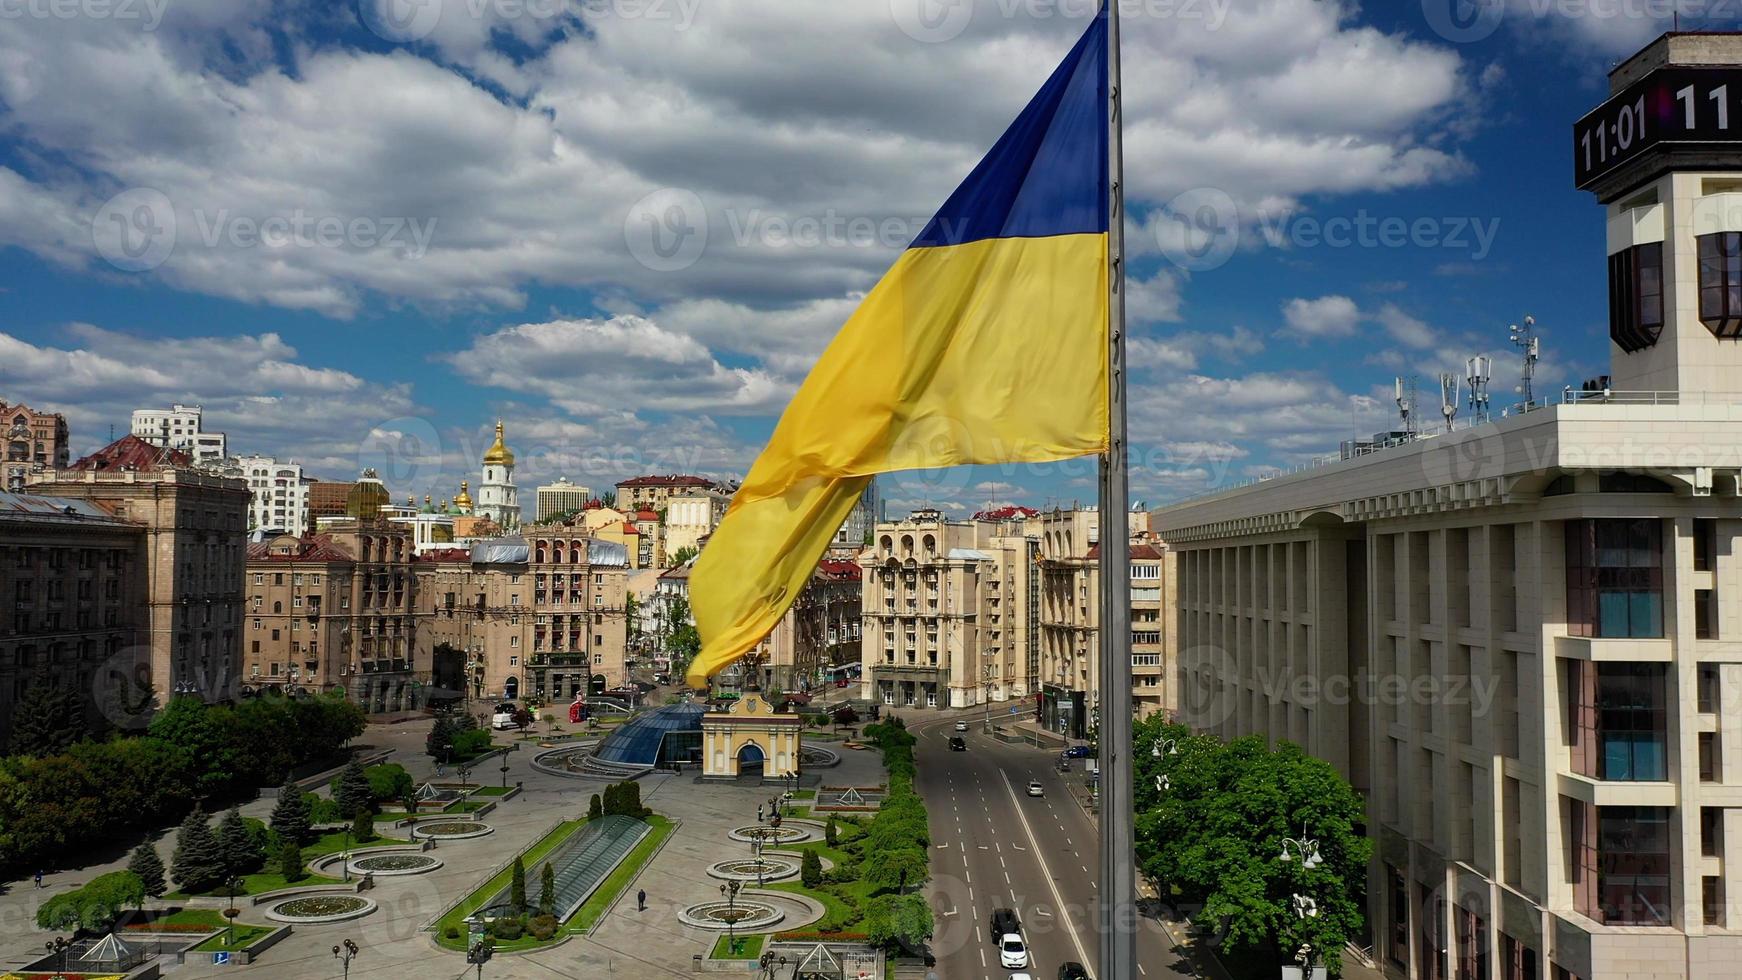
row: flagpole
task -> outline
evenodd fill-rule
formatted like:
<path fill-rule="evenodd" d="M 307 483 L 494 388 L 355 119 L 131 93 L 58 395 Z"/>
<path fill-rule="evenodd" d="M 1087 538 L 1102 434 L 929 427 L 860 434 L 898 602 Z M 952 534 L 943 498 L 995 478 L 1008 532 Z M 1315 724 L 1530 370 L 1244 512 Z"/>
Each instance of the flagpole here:
<path fill-rule="evenodd" d="M 1100 637 L 1100 690 L 1098 732 L 1100 764 L 1100 939 L 1098 976 L 1103 980 L 1125 980 L 1137 976 L 1135 894 L 1130 635 L 1125 345 L 1125 276 L 1123 244 L 1124 208 L 1119 10 L 1117 0 L 1106 0 L 1110 190 L 1108 236 L 1109 451 L 1101 463 L 1099 515 Z"/>

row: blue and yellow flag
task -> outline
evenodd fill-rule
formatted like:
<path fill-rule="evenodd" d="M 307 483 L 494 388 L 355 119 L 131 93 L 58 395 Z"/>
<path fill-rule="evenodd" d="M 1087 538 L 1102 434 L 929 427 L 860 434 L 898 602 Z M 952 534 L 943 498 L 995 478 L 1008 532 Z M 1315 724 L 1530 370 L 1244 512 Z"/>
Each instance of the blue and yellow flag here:
<path fill-rule="evenodd" d="M 990 463 L 1051 461 L 1106 451 L 1108 443 L 1108 30 L 1104 11 L 1010 127 L 847 321 L 796 394 L 697 561 L 691 576 L 691 605 L 705 645 L 686 673 L 694 688 L 749 651 L 771 631 L 806 584 L 822 554 L 874 475 L 892 471 Z"/>

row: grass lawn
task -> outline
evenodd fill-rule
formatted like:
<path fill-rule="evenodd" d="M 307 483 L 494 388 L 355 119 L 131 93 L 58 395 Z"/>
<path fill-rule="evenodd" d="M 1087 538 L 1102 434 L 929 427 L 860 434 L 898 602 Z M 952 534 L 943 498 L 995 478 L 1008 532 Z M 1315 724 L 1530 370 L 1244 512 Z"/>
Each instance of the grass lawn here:
<path fill-rule="evenodd" d="M 801 789 L 793 793 L 793 799 L 798 800 L 814 800 L 816 797 L 816 790 L 812 789 Z"/>
<path fill-rule="evenodd" d="M 486 803 L 474 800 L 462 800 L 451 804 L 443 810 L 444 813 L 457 814 L 472 813 L 482 808 Z M 486 794 L 489 795 L 499 795 L 501 791 L 499 789 L 496 794 Z M 482 794 L 483 790 L 477 792 Z"/>
<path fill-rule="evenodd" d="M 674 825 L 665 817 L 655 814 L 647 821 L 653 829 L 607 877 L 568 923 L 571 932 L 582 933 L 588 931 L 615 899 L 627 888 L 660 845 L 674 831 Z"/>
<path fill-rule="evenodd" d="M 195 952 L 211 952 L 240 949 L 245 948 L 274 930 L 268 927 L 249 925 L 238 922 L 234 927 L 232 943 L 230 934 L 224 933 L 211 937 L 194 947 Z"/>
<path fill-rule="evenodd" d="M 871 887 L 862 881 L 823 885 L 816 888 L 806 887 L 798 880 L 768 884 L 766 888 L 808 896 L 822 903 L 827 910 L 823 919 L 809 928 L 821 931 L 857 931 L 861 925 L 864 904 L 871 896 Z M 831 848 L 821 840 L 798 845 L 768 849 L 799 854 L 805 851 L 813 851 L 836 867 L 852 860 L 851 856 L 839 848 Z M 838 840 L 844 843 L 863 835 L 864 829 L 849 823 L 837 822 Z"/>
<path fill-rule="evenodd" d="M 259 872 L 243 876 L 244 888 L 237 896 L 252 895 L 289 888 L 342 883 L 340 879 L 321 875 L 309 874 L 294 882 L 277 873 Z M 169 900 L 180 900 L 190 897 L 189 893 L 173 890 L 162 897 Z M 215 897 L 227 897 L 227 892 L 220 888 L 194 894 Z"/>
<path fill-rule="evenodd" d="M 306 862 L 344 851 L 346 847 L 347 836 L 342 830 L 322 833 L 315 841 L 305 845 L 302 850 Z M 405 839 L 388 836 L 378 833 L 375 839 L 361 843 L 351 837 L 349 846 L 353 848 L 408 843 Z"/>
<path fill-rule="evenodd" d="M 504 796 L 514 788 L 512 787 L 483 787 L 475 791 L 474 795 L 484 797 L 499 797 Z"/>
<path fill-rule="evenodd" d="M 502 889 L 508 886 L 511 876 L 511 866 L 506 868 L 476 888 L 457 906 L 441 918 L 435 926 L 437 941 L 446 948 L 460 950 L 465 948 L 467 929 L 466 918 Z M 564 821 L 522 854 L 523 865 L 530 867 L 585 825 L 585 820 Z M 459 938 L 451 939 L 446 935 L 450 927 L 458 930 Z M 515 944 L 501 944 L 503 949 Z"/>
<path fill-rule="evenodd" d="M 712 959 L 749 960 L 756 960 L 760 957 L 766 936 L 759 934 L 737 937 L 737 952 L 728 951 L 729 936 L 721 935 L 714 945 L 711 955 Z"/>

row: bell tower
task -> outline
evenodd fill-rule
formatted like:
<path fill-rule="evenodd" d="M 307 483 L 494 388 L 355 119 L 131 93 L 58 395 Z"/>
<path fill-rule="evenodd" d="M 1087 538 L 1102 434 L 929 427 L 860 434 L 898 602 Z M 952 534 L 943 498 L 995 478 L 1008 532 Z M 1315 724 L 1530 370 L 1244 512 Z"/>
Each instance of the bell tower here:
<path fill-rule="evenodd" d="M 484 454 L 482 461 L 482 480 L 475 510 L 479 516 L 488 517 L 507 531 L 515 530 L 520 524 L 520 510 L 517 499 L 517 490 L 513 480 L 515 457 L 505 444 L 503 424 L 499 419 L 496 424 L 495 441 Z"/>

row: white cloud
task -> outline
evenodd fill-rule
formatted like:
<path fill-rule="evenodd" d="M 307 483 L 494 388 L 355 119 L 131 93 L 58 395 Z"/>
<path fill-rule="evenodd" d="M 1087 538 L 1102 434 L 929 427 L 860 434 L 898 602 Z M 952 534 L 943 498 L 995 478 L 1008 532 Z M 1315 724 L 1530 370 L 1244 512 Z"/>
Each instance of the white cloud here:
<path fill-rule="evenodd" d="M 1438 334 L 1436 330 L 1423 321 L 1404 312 L 1395 304 L 1387 302 L 1373 317 L 1394 339 L 1410 348 L 1424 348 L 1432 346 L 1436 341 Z"/>
<path fill-rule="evenodd" d="M 1351 298 L 1340 295 L 1329 295 L 1315 299 L 1295 298 L 1284 305 L 1283 312 L 1288 329 L 1294 336 L 1313 338 L 1350 336 L 1355 332 L 1360 319 L 1360 311 Z"/>

